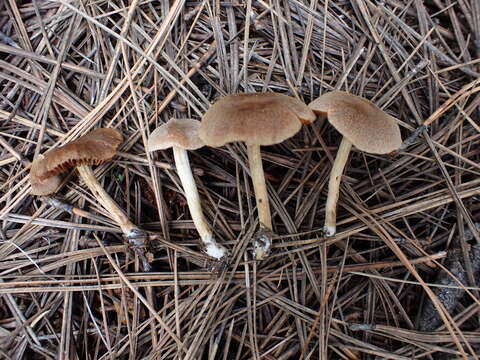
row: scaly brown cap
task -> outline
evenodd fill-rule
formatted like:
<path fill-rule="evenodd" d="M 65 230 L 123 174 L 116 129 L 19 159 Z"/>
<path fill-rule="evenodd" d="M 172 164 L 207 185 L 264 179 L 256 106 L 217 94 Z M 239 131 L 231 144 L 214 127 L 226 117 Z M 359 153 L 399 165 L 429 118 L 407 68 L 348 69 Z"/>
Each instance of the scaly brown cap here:
<path fill-rule="evenodd" d="M 399 127 L 395 118 L 389 115 L 367 99 L 341 91 L 332 91 L 321 96 L 308 105 L 315 113 L 327 116 L 330 123 L 357 148 L 362 151 L 375 154 L 383 154 L 388 153 L 396 149 L 401 145 L 402 141 Z"/>
<path fill-rule="evenodd" d="M 231 142 L 241 141 L 251 145 L 272 145 L 282 142 L 297 133 L 303 124 L 311 123 L 316 119 L 315 115 L 304 103 L 297 99 L 286 95 L 275 93 L 243 93 L 227 96 L 214 103 L 203 116 L 199 132 L 200 137 L 208 146 L 219 147 Z"/>
<path fill-rule="evenodd" d="M 60 183 L 60 179 L 57 175 L 73 167 L 84 165 L 96 165 L 112 159 L 122 141 L 122 136 L 120 132 L 114 129 L 106 128 L 99 128 L 61 147 L 52 150 L 38 157 L 33 161 L 30 171 L 30 182 L 32 186 L 31 194 L 38 195 L 46 195 L 54 192 Z"/>
<path fill-rule="evenodd" d="M 152 132 L 148 140 L 147 146 L 147 150 L 151 152 L 154 151 L 167 149 L 174 146 L 182 148 L 186 150 L 194 150 L 205 146 L 204 142 L 198 137 L 198 130 L 200 125 L 200 121 L 192 119 L 171 119 L 168 123 L 161 125 Z"/>

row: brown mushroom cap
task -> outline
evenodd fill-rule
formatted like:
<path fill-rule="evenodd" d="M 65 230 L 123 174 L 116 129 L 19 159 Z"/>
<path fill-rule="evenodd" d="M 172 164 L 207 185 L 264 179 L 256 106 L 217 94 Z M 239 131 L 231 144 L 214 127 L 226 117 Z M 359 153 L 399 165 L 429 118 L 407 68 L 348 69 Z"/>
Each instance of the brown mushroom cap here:
<path fill-rule="evenodd" d="M 200 121 L 192 119 L 171 119 L 168 123 L 161 125 L 152 132 L 148 140 L 147 146 L 147 150 L 151 152 L 154 151 L 167 149 L 174 146 L 182 148 L 186 150 L 194 150 L 205 146 L 204 142 L 198 137 L 198 130 L 200 126 Z"/>
<path fill-rule="evenodd" d="M 41 178 L 42 171 L 42 167 L 44 156 L 40 154 L 36 160 L 32 164 L 30 168 L 30 174 L 29 178 L 32 189 L 31 192 L 34 195 L 47 195 L 55 192 L 61 182 L 61 178 L 58 176 L 53 176 L 46 178 Z"/>
<path fill-rule="evenodd" d="M 332 91 L 321 96 L 308 105 L 315 113 L 327 116 L 330 123 L 344 136 L 361 151 L 376 154 L 383 154 L 388 153 L 396 149 L 401 145 L 402 141 L 399 127 L 395 118 L 389 115 L 367 99 L 341 91 Z"/>
<path fill-rule="evenodd" d="M 271 145 L 279 143 L 296 134 L 300 129 L 302 124 L 311 123 L 316 119 L 315 115 L 304 103 L 297 99 L 286 95 L 275 93 L 243 93 L 224 97 L 210 107 L 203 117 L 199 132 L 200 138 L 209 146 L 218 147 L 230 142 L 241 141 L 251 145 Z"/>
<path fill-rule="evenodd" d="M 122 141 L 122 136 L 120 132 L 114 129 L 104 128 L 99 128 L 61 147 L 56 148 L 36 158 L 31 165 L 30 174 L 30 182 L 32 186 L 32 194 L 37 195 L 46 195 L 54 192 L 60 183 L 60 179 L 57 175 L 73 167 L 84 165 L 97 165 L 108 160 L 112 159 Z"/>

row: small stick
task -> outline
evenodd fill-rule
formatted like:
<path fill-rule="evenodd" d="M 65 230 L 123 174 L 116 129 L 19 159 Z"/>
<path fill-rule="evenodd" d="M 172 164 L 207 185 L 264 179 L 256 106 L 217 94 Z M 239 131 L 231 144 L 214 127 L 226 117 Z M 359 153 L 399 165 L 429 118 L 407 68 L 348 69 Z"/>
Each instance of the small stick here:
<path fill-rule="evenodd" d="M 423 124 L 415 129 L 413 133 L 406 139 L 403 142 L 398 149 L 394 150 L 393 153 L 398 153 L 402 151 L 404 151 L 410 146 L 417 142 L 417 139 L 420 135 L 422 133 L 428 129 L 428 125 Z"/>
<path fill-rule="evenodd" d="M 66 202 L 54 197 L 50 196 L 42 196 L 42 200 L 48 205 L 68 213 L 71 214 L 90 219 L 101 222 L 105 222 L 105 219 L 90 213 L 82 209 L 76 207 Z"/>
<path fill-rule="evenodd" d="M 435 111 L 414 131 L 412 135 L 407 138 L 398 149 L 393 152 L 396 153 L 403 151 L 415 142 L 419 135 L 430 125 L 436 120 L 441 117 L 444 113 L 452 107 L 465 98 L 479 91 L 480 91 L 480 86 L 474 87 L 479 83 L 479 79 L 475 79 L 475 80 L 461 88 L 459 91 L 454 94 L 447 100 Z"/>

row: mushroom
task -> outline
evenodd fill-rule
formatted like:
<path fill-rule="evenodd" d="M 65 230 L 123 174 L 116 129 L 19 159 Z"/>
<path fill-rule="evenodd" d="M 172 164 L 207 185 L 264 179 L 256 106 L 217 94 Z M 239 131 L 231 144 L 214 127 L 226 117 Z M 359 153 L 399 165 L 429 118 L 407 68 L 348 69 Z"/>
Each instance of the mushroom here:
<path fill-rule="evenodd" d="M 321 96 L 308 105 L 316 114 L 328 117 L 328 121 L 343 135 L 330 175 L 326 208 L 324 231 L 326 236 L 333 236 L 336 232 L 336 210 L 339 193 L 340 182 L 352 145 L 365 152 L 375 154 L 386 154 L 398 148 L 402 141 L 399 127 L 395 118 L 387 114 L 374 104 L 366 99 L 341 91 L 332 91 Z"/>
<path fill-rule="evenodd" d="M 200 198 L 190 165 L 187 150 L 195 150 L 204 146 L 203 142 L 198 136 L 199 121 L 192 119 L 172 119 L 167 123 L 162 125 L 152 132 L 148 140 L 147 148 L 149 152 L 173 148 L 174 160 L 183 188 L 192 219 L 204 246 L 205 253 L 214 258 L 223 262 L 227 256 L 227 250 L 215 240 L 213 233 L 206 220 L 202 210 Z"/>
<path fill-rule="evenodd" d="M 260 225 L 261 228 L 254 245 L 254 255 L 257 260 L 264 259 L 270 251 L 271 243 L 272 222 L 268 197 L 260 150 L 260 145 L 271 145 L 279 143 L 296 134 L 303 124 L 310 123 L 316 119 L 315 115 L 304 103 L 297 99 L 286 95 L 275 93 L 243 93 L 224 97 L 212 105 L 203 116 L 199 132 L 199 136 L 208 146 L 219 147 L 231 142 L 242 141 L 246 143 L 249 163 L 256 200 Z"/>
<path fill-rule="evenodd" d="M 99 128 L 61 147 L 55 148 L 36 158 L 31 165 L 30 172 L 30 183 L 32 187 L 31 194 L 36 195 L 49 195 L 56 191 L 61 182 L 59 174 L 71 168 L 76 167 L 81 177 L 99 202 L 107 211 L 121 228 L 124 235 L 137 249 L 137 253 L 141 256 L 145 271 L 149 268 L 148 263 L 138 248 L 144 246 L 146 233 L 130 221 L 123 211 L 101 186 L 89 165 L 97 165 L 112 159 L 122 141 L 122 135 L 118 130 L 106 128 Z"/>

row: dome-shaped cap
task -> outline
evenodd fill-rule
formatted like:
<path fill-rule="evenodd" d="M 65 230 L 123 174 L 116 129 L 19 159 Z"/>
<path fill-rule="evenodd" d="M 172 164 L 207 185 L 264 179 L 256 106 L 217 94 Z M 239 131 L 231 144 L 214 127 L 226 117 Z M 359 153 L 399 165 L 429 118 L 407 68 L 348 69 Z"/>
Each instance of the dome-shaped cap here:
<path fill-rule="evenodd" d="M 213 104 L 203 116 L 199 132 L 200 138 L 209 146 L 218 147 L 230 142 L 241 141 L 253 145 L 271 145 L 279 143 L 296 134 L 300 129 L 302 124 L 311 123 L 316 119 L 315 115 L 304 103 L 297 99 L 286 95 L 275 93 L 249 93 L 230 95 L 225 97 Z"/>
<path fill-rule="evenodd" d="M 341 91 L 332 91 L 321 96 L 308 105 L 314 112 L 328 117 L 328 121 L 344 136 L 361 151 L 376 154 L 383 154 L 388 153 L 396 149 L 401 145 L 402 141 L 399 127 L 395 118 L 389 115 L 367 99 Z"/>
<path fill-rule="evenodd" d="M 200 121 L 192 119 L 171 119 L 169 122 L 160 126 L 152 132 L 148 140 L 147 149 L 149 151 L 163 150 L 174 146 L 189 150 L 194 150 L 202 147 L 206 144 L 198 137 L 198 130 L 200 126 Z"/>
<path fill-rule="evenodd" d="M 96 165 L 112 159 L 122 141 L 122 136 L 120 132 L 114 129 L 104 128 L 99 128 L 61 147 L 56 148 L 44 154 L 39 156 L 33 161 L 30 171 L 30 182 L 32 186 L 32 194 L 37 195 L 46 195 L 54 192 L 60 183 L 60 179 L 57 175 L 73 167 L 84 165 Z"/>

